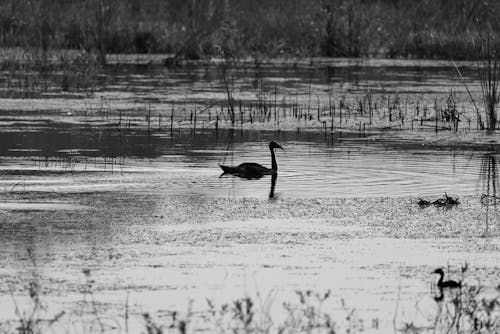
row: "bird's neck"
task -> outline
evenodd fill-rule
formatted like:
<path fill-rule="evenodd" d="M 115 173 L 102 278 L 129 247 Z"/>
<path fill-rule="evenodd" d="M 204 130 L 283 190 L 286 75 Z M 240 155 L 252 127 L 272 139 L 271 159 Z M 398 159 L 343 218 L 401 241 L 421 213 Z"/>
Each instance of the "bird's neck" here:
<path fill-rule="evenodd" d="M 274 171 L 277 171 L 278 169 L 276 160 L 275 156 L 274 149 L 270 148 L 272 160 L 272 168 L 270 168 Z"/>
<path fill-rule="evenodd" d="M 442 284 L 444 278 L 444 274 L 442 273 L 438 274 L 440 275 L 440 277 L 437 284 L 438 284 L 438 286 Z"/>

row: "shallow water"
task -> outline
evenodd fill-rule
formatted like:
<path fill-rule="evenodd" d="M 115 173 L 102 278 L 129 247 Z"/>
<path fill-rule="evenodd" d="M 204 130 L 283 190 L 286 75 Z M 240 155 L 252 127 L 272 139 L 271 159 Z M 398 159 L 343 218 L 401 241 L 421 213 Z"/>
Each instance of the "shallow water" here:
<path fill-rule="evenodd" d="M 312 114 L 318 107 L 325 108 L 342 100 L 355 104 L 369 92 L 373 95 L 372 105 L 388 104 L 387 97 L 396 98 L 403 104 L 426 106 L 432 107 L 438 101 L 441 107 L 451 92 L 455 94 L 455 101 L 459 107 L 471 108 L 471 104 L 465 88 L 451 63 L 445 62 L 347 59 L 341 60 L 327 60 L 317 59 L 307 63 L 242 63 L 229 70 L 230 89 L 237 110 L 240 102 L 246 105 L 253 104 L 265 104 L 271 109 L 281 106 L 299 105 Z M 164 124 L 168 122 L 173 108 L 175 121 L 186 120 L 195 109 L 198 113 L 198 122 L 214 120 L 216 113 L 227 106 L 227 92 L 221 76 L 222 68 L 219 62 L 187 64 L 181 68 L 167 68 L 163 66 L 145 66 L 119 65 L 111 67 L 105 77 L 100 77 L 91 88 L 78 91 L 74 87 L 68 92 L 62 92 L 60 74 L 51 79 L 42 77 L 38 86 L 25 85 L 23 73 L 0 72 L 0 95 L 3 99 L 0 110 L 13 111 L 19 116 L 21 111 L 29 115 L 39 115 L 39 111 L 49 112 L 60 115 L 83 116 L 94 113 L 104 117 L 115 116 L 112 121 L 117 122 L 117 110 L 122 111 L 124 120 L 137 114 L 144 115 L 152 113 L 156 119 L 158 114 L 162 115 Z M 462 63 L 461 68 L 465 81 L 477 102 L 481 101 L 481 88 L 477 78 L 476 63 Z"/>
<path fill-rule="evenodd" d="M 341 133 L 327 136 L 311 133 L 251 131 L 246 133 L 226 131 L 202 131 L 150 132 L 143 130 L 123 131 L 54 123 L 26 135 L 26 131 L 4 132 L 0 134 L 0 153 L 3 158 L 0 172 L 7 176 L 0 181 L 4 189 L 23 192 L 39 191 L 74 192 L 100 191 L 120 189 L 145 193 L 208 195 L 226 197 L 243 197 L 266 198 L 270 191 L 271 177 L 251 181 L 227 176 L 217 177 L 222 173 L 217 164 L 236 165 L 242 162 L 257 162 L 270 167 L 270 154 L 266 144 L 271 140 L 277 140 L 285 149 L 276 151 L 279 170 L 275 192 L 279 198 L 385 197 L 439 195 L 446 193 L 461 195 L 479 195 L 486 191 L 487 177 L 481 167 L 489 159 L 496 159 L 495 151 L 486 146 L 481 150 L 435 148 L 407 143 L 396 143 L 383 139 Z"/>
<path fill-rule="evenodd" d="M 95 129 L 54 123 L 50 128 L 38 129 L 34 137 L 25 137 L 23 131 L 1 132 L 2 218 L 0 238 L 3 248 L 0 264 L 2 279 L 0 305 L 5 318 L 13 317 L 9 290 L 21 301 L 26 284 L 34 275 L 41 283 L 50 315 L 63 310 L 80 313 L 87 279 L 81 270 L 90 269 L 95 294 L 103 314 L 119 320 L 127 294 L 134 319 L 131 326 L 142 329 L 141 313 L 146 311 L 159 315 L 164 309 L 185 311 L 189 299 L 195 300 L 194 309 L 206 310 L 205 297 L 222 304 L 243 296 L 274 295 L 276 319 L 282 318 L 281 301 L 294 301 L 296 289 L 333 290 L 329 308 L 332 314 L 342 318 L 341 299 L 345 300 L 367 324 L 379 318 L 381 328 L 390 328 L 396 301 L 401 304 L 401 321 L 424 322 L 412 307 L 417 300 L 431 310 L 436 309 L 429 287 L 433 279 L 429 274 L 434 267 L 450 265 L 455 270 L 466 261 L 474 269 L 472 276 L 492 286 L 499 278 L 497 270 L 500 228 L 496 208 L 481 206 L 478 195 L 490 191 L 497 157 L 494 152 L 463 149 L 442 149 L 347 134 L 324 138 L 323 134 L 287 132 L 200 132 L 150 133 L 146 131 L 118 132 L 114 129 L 100 131 L 102 142 L 88 136 Z M 286 149 L 277 153 L 279 169 L 274 197 L 269 199 L 271 179 L 249 180 L 220 176 L 219 164 L 254 160 L 270 165 L 267 144 L 273 138 Z M 420 208 L 416 203 L 419 196 L 433 201 L 445 193 L 460 197 L 460 206 L 448 208 Z M 25 253 L 32 248 L 34 260 Z"/>
<path fill-rule="evenodd" d="M 437 267 L 448 267 L 455 280 L 460 277 L 459 267 L 466 262 L 471 266 L 467 279 L 494 288 L 500 279 L 499 263 L 500 231 L 497 208 L 481 204 L 480 194 L 496 195 L 498 150 L 496 144 L 444 146 L 433 132 L 425 132 L 426 142 L 396 139 L 392 132 L 248 131 L 174 129 L 139 126 L 117 126 L 117 112 L 92 118 L 65 107 L 75 102 L 72 95 L 63 99 L 46 98 L 46 114 L 30 107 L 39 103 L 38 99 L 25 101 L 29 107 L 14 108 L 24 102 L 13 98 L 12 111 L 4 111 L 0 120 L 0 301 L 1 319 L 15 319 L 13 299 L 28 309 L 27 288 L 29 281 L 39 280 L 49 316 L 65 310 L 74 315 L 87 307 L 89 281 L 101 313 L 113 319 L 122 319 L 127 297 L 137 331 L 143 331 L 142 312 L 149 312 L 161 318 L 167 310 L 187 311 L 189 298 L 195 300 L 195 309 L 206 309 L 205 297 L 223 304 L 246 295 L 256 298 L 271 293 L 274 311 L 280 318 L 281 301 L 295 301 L 295 289 L 311 289 L 321 292 L 332 288 L 332 300 L 327 308 L 340 319 L 346 317 L 341 298 L 368 324 L 379 318 L 382 332 L 391 327 L 397 304 L 399 308 L 398 323 L 428 324 L 436 307 L 430 287 L 434 279 L 429 273 Z M 284 85 L 279 89 L 320 90 L 332 84 L 339 93 L 358 94 L 368 87 L 415 94 L 429 100 L 457 85 L 447 74 L 448 68 L 393 67 L 305 67 L 301 69 L 264 67 L 258 75 L 253 71 L 239 73 L 239 82 L 257 91 L 262 78 L 272 92 L 272 78 Z M 128 108 L 135 103 L 139 110 L 130 109 L 137 119 L 143 118 L 146 104 L 153 103 L 153 111 L 174 103 L 204 103 L 207 96 L 218 99 L 203 81 L 201 68 L 171 73 L 125 68 L 103 92 L 106 107 Z M 277 153 L 278 177 L 270 199 L 271 177 L 253 181 L 223 176 L 218 165 L 257 162 L 270 167 L 268 144 L 273 139 L 285 148 Z M 459 197 L 460 205 L 441 208 L 417 206 L 418 197 L 434 200 L 446 194 Z M 75 110 L 87 104 L 79 97 Z M 254 98 L 249 89 L 238 93 Z M 419 313 L 415 305 L 431 313 Z"/>

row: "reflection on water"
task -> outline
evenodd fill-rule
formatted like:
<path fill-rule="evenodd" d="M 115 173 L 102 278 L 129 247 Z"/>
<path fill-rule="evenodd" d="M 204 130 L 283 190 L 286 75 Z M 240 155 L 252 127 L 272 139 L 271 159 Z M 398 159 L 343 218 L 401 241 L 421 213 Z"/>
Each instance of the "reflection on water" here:
<path fill-rule="evenodd" d="M 482 188 L 483 194 L 493 197 L 497 197 L 497 191 L 499 183 L 498 176 L 498 164 L 496 155 L 492 153 L 487 153 L 482 156 L 481 161 L 480 179 L 482 184 Z M 496 200 L 492 202 L 496 205 Z"/>
<path fill-rule="evenodd" d="M 275 199 L 275 192 L 276 184 L 278 176 L 278 173 L 275 173 L 270 175 L 270 184 L 269 199 Z M 257 178 L 251 179 L 246 179 L 247 182 L 256 182 L 254 181 L 263 178 L 267 179 L 268 175 Z"/>
<path fill-rule="evenodd" d="M 279 83 L 280 90 L 306 92 L 310 87 L 324 89 L 330 88 L 335 95 L 345 94 L 347 88 L 351 92 L 358 93 L 368 89 L 385 93 L 406 93 L 447 94 L 450 90 L 463 91 L 463 86 L 455 77 L 454 69 L 449 62 L 428 62 L 406 61 L 362 60 L 358 59 L 346 60 L 332 60 L 312 65 L 282 64 L 242 64 L 232 69 L 233 83 L 236 87 L 235 94 L 238 100 L 252 97 L 261 92 L 268 92 L 274 90 L 275 84 Z M 136 101 L 143 99 L 148 102 L 159 102 L 163 100 L 180 102 L 184 101 L 204 103 L 208 99 L 216 97 L 224 99 L 224 89 L 220 80 L 220 70 L 217 64 L 191 64 L 180 68 L 166 68 L 162 66 L 152 66 L 141 68 L 130 66 L 121 66 L 108 73 L 105 86 L 101 87 L 100 92 L 115 100 L 120 97 L 126 100 Z M 23 92 L 10 84 L 0 88 L 0 97 L 21 97 Z M 462 69 L 463 75 L 468 79 L 476 76 L 473 65 Z M 34 92 L 30 96 L 39 98 L 52 97 L 55 94 L 42 94 Z M 8 73 L 0 73 L 5 82 L 9 82 Z M 474 85 L 473 88 L 480 89 Z"/>
<path fill-rule="evenodd" d="M 498 174 L 498 165 L 497 156 L 493 153 L 487 153 L 482 156 L 481 160 L 480 177 L 481 189 L 482 193 L 481 198 L 481 202 L 485 208 L 485 230 L 484 235 L 488 237 L 492 224 L 496 224 L 498 221 L 498 215 L 497 204 L 500 199 L 498 196 L 499 183 Z"/>
<path fill-rule="evenodd" d="M 226 302 L 240 296 L 243 290 L 241 284 L 250 272 L 263 289 L 279 287 L 290 291 L 300 288 L 337 289 L 340 298 L 346 298 L 359 309 L 389 310 L 392 318 L 400 282 L 391 275 L 403 264 L 410 273 L 408 292 L 425 291 L 423 270 L 430 265 L 442 265 L 453 259 L 474 262 L 480 267 L 496 268 L 499 253 L 495 242 L 484 252 L 479 252 L 476 243 L 479 205 L 476 198 L 466 197 L 459 208 L 444 213 L 438 210 L 413 210 L 413 201 L 398 196 L 448 195 L 459 196 L 484 192 L 496 198 L 498 186 L 495 157 L 469 150 L 436 149 L 410 144 L 361 138 L 355 134 L 264 131 L 160 131 L 97 125 L 49 122 L 36 118 L 19 123 L 17 110 L 0 125 L 0 185 L 4 197 L 0 230 L 1 249 L 0 266 L 18 291 L 23 291 L 26 281 L 19 273 L 26 245 L 31 245 L 46 281 L 47 295 L 67 294 L 70 301 L 81 300 L 79 287 L 82 268 L 91 268 L 103 302 L 123 305 L 122 294 L 118 302 L 111 297 L 130 290 L 138 297 L 138 307 L 165 308 L 165 300 L 179 302 L 194 297 L 203 299 L 215 291 Z M 368 88 L 384 92 L 432 92 L 432 98 L 462 84 L 449 79 L 447 69 L 436 69 L 431 76 L 414 68 L 395 68 L 345 69 L 328 66 L 327 71 L 267 68 L 255 77 L 254 89 L 262 87 L 262 78 L 283 78 L 280 94 L 288 94 L 287 89 L 301 92 L 327 90 L 336 93 L 359 93 Z M 188 79 L 184 73 L 173 73 L 166 83 L 164 73 L 158 74 L 154 71 L 131 78 L 117 76 L 112 83 L 119 101 L 180 101 L 206 103 L 207 97 L 224 99 L 223 94 L 216 95 L 200 82 L 200 70 L 195 68 Z M 268 165 L 267 144 L 273 140 L 280 142 L 287 150 L 279 156 L 279 185 L 277 174 L 257 180 L 221 178 L 218 163 L 252 161 Z M 243 86 L 248 83 L 248 74 L 236 73 L 236 83 Z M 241 98 L 256 99 L 250 88 L 239 92 Z M 485 188 L 477 189 L 477 179 L 485 175 Z M 262 90 L 272 91 L 275 85 Z"/>
<path fill-rule="evenodd" d="M 178 194 L 200 194 L 213 196 L 248 197 L 264 198 L 277 195 L 275 191 L 269 192 L 269 182 L 267 178 L 260 180 L 238 180 L 234 178 L 220 178 L 220 162 L 232 165 L 247 161 L 269 166 L 268 142 L 276 140 L 287 149 L 277 155 L 280 177 L 279 194 L 286 198 L 419 196 L 448 194 L 455 196 L 485 192 L 495 195 L 498 187 L 495 157 L 483 158 L 483 154 L 475 151 L 427 148 L 417 145 L 378 140 L 345 133 L 335 133 L 325 140 L 323 134 L 301 132 L 257 131 L 183 131 L 166 132 L 130 131 L 118 131 L 112 128 L 95 128 L 64 124 L 54 124 L 27 135 L 21 131 L 0 132 L 0 155 L 2 159 L 0 174 L 7 176 L 0 181 L 2 188 L 17 191 L 46 191 L 69 192 L 108 191 L 122 190 L 161 193 L 167 196 Z M 479 175 L 485 181 L 483 189 L 477 187 Z"/>
<path fill-rule="evenodd" d="M 276 173 L 271 175 L 271 185 L 269 194 L 269 198 L 272 199 L 275 197 L 275 191 L 276 183 L 278 176 L 278 174 Z"/>
<path fill-rule="evenodd" d="M 276 184 L 278 176 L 278 173 L 274 173 L 270 175 L 271 182 L 269 194 L 269 199 L 274 199 L 275 197 L 275 192 Z M 261 175 L 260 177 L 250 178 L 252 179 L 243 178 L 241 179 L 245 179 L 249 182 L 255 182 L 255 180 L 258 180 L 263 178 L 267 178 L 268 175 Z M 222 173 L 220 177 L 226 176 L 227 175 L 226 173 Z M 238 177 L 236 176 L 229 176 L 232 177 Z"/>

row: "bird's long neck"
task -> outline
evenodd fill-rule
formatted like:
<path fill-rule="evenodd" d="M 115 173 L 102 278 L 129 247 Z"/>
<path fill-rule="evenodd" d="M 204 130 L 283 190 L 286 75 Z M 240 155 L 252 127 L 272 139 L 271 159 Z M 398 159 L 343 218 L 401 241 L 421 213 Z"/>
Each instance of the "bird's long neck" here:
<path fill-rule="evenodd" d="M 277 171 L 278 169 L 278 168 L 275 156 L 274 149 L 272 148 L 270 148 L 272 160 L 272 168 L 270 168 L 274 171 Z"/>
<path fill-rule="evenodd" d="M 444 278 L 444 273 L 439 273 L 440 277 L 437 284 L 439 287 L 442 283 Z"/>

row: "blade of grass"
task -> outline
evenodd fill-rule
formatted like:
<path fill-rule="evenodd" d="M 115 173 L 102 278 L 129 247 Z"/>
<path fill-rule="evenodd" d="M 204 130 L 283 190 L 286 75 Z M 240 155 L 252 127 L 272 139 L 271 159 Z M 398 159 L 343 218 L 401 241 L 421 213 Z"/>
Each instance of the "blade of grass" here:
<path fill-rule="evenodd" d="M 460 70 L 457 65 L 453 59 L 450 59 L 455 69 L 460 77 L 465 88 L 467 92 L 471 102 L 473 105 L 477 115 L 479 123 L 481 129 L 484 129 L 484 124 L 483 122 L 478 108 L 467 85 L 465 79 L 462 74 Z"/>

